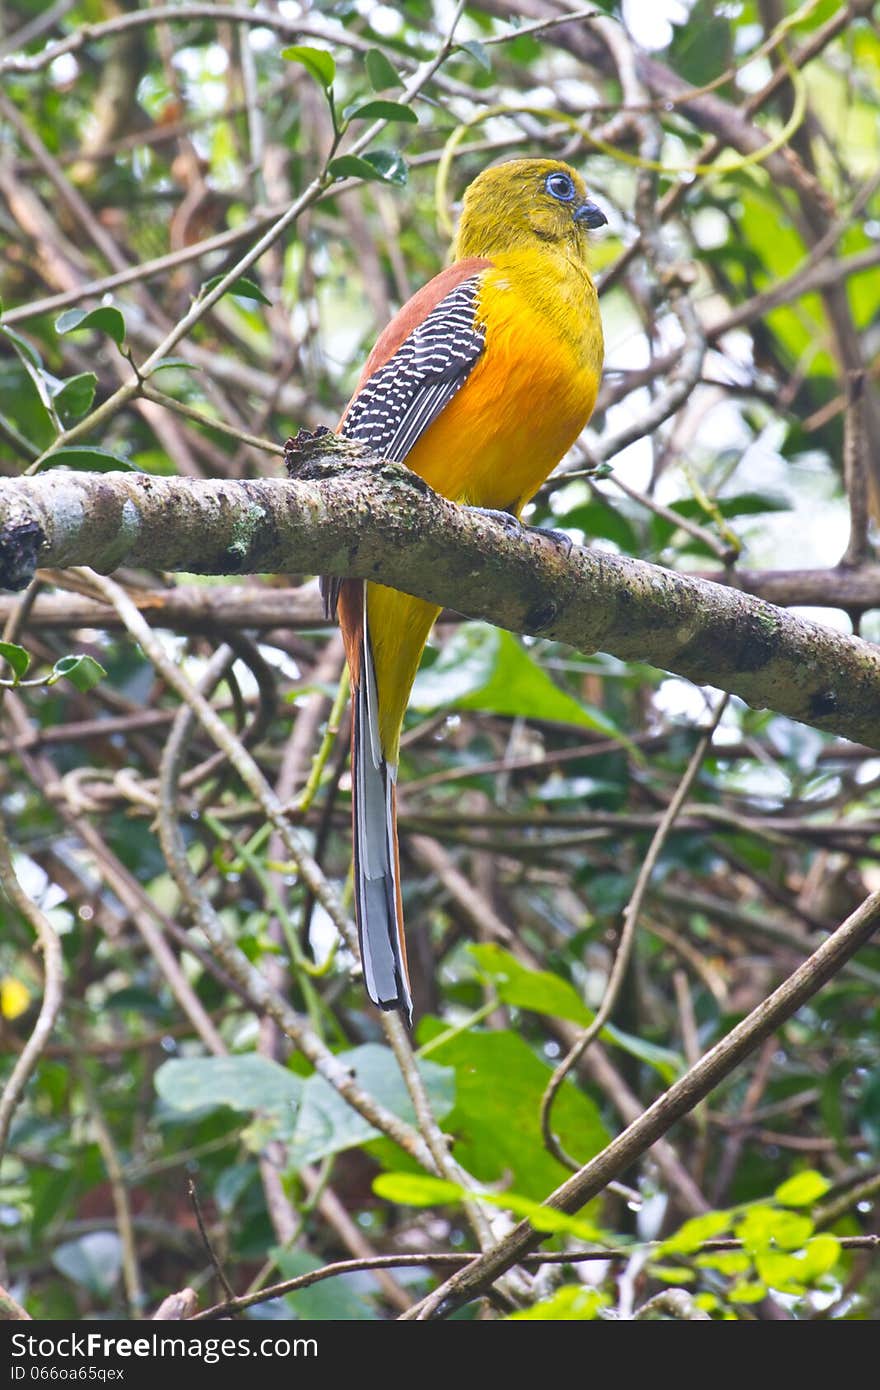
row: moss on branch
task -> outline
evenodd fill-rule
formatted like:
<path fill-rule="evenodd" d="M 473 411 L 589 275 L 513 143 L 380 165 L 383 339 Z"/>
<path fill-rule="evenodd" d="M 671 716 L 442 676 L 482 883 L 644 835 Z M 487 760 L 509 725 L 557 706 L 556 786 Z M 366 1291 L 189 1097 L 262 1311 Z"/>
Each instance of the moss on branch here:
<path fill-rule="evenodd" d="M 508 526 L 435 495 L 405 467 L 376 459 L 332 436 L 306 443 L 292 456 L 295 478 L 238 481 L 154 477 L 141 474 L 53 472 L 26 478 L 0 480 L 0 577 L 5 588 L 22 588 L 36 565 L 60 568 L 85 564 L 106 573 L 123 564 L 200 574 L 305 573 L 371 578 L 514 631 L 547 636 L 587 652 L 599 649 L 729 691 L 756 707 L 765 707 L 847 738 L 880 748 L 880 652 L 874 645 L 816 624 L 728 586 L 597 550 L 575 548 L 569 553 L 540 534 Z"/>

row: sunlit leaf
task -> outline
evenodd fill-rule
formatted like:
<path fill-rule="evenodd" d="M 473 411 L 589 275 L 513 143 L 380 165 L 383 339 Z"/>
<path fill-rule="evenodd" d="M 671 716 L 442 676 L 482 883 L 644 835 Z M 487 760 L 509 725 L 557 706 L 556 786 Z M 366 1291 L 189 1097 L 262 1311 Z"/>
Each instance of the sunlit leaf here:
<path fill-rule="evenodd" d="M 435 1206 L 463 1200 L 468 1193 L 459 1184 L 427 1175 L 389 1172 L 378 1175 L 373 1182 L 373 1191 L 382 1198 L 402 1205 L 419 1206 Z"/>
<path fill-rule="evenodd" d="M 562 1285 L 550 1298 L 538 1302 L 526 1309 L 519 1310 L 508 1315 L 507 1320 L 595 1320 L 601 1309 L 609 1304 L 610 1298 L 600 1290 L 593 1288 L 586 1288 L 581 1284 Z"/>
<path fill-rule="evenodd" d="M 566 1233 L 583 1240 L 596 1240 L 598 1232 L 595 1226 L 580 1216 L 570 1214 L 510 1190 L 498 1192 L 468 1189 L 448 1181 L 419 1174 L 399 1173 L 380 1174 L 373 1182 L 373 1191 L 379 1196 L 400 1204 L 419 1207 L 441 1205 L 472 1200 L 502 1208 L 530 1222 L 535 1229 L 547 1233 Z"/>
<path fill-rule="evenodd" d="M 788 1251 L 799 1249 L 813 1233 L 813 1223 L 809 1218 L 792 1211 L 782 1210 L 766 1205 L 757 1205 L 747 1209 L 741 1219 L 736 1222 L 735 1233 L 749 1251 L 756 1254 L 773 1247 Z"/>
<path fill-rule="evenodd" d="M 755 1280 L 744 1280 L 736 1283 L 731 1289 L 728 1296 L 731 1302 L 750 1304 L 759 1302 L 767 1295 L 767 1288 L 762 1282 Z"/>
<path fill-rule="evenodd" d="M 664 1240 L 657 1253 L 663 1255 L 672 1253 L 679 1254 L 688 1254 L 697 1251 L 706 1241 L 730 1231 L 733 1219 L 732 1213 L 723 1211 L 714 1211 L 688 1220 L 671 1236 Z"/>
<path fill-rule="evenodd" d="M 24 648 L 17 644 L 5 641 L 0 641 L 0 657 L 9 665 L 17 679 L 21 679 L 25 675 L 30 664 L 30 655 Z"/>
<path fill-rule="evenodd" d="M 830 1189 L 830 1183 L 822 1174 L 814 1170 L 803 1170 L 776 1188 L 774 1195 L 779 1204 L 790 1207 L 804 1207 L 812 1205 Z"/>
<path fill-rule="evenodd" d="M 281 50 L 281 58 L 302 65 L 326 91 L 333 85 L 336 69 L 334 56 L 328 51 L 309 46 L 295 45 Z"/>

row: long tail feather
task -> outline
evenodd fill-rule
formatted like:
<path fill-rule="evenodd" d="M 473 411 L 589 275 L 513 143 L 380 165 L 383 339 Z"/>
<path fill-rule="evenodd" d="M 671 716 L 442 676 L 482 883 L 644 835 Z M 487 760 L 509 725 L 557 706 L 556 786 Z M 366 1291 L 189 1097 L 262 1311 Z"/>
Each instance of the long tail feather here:
<path fill-rule="evenodd" d="M 359 631 L 352 631 L 353 603 L 340 601 L 340 614 L 352 639 L 348 662 L 352 679 L 352 760 L 355 902 L 360 948 L 366 988 L 373 1003 L 384 1010 L 399 1010 L 411 1025 L 412 1003 L 406 957 L 400 887 L 396 813 L 396 766 L 388 762 L 382 752 L 379 731 L 377 691 L 362 586 L 356 621 Z"/>

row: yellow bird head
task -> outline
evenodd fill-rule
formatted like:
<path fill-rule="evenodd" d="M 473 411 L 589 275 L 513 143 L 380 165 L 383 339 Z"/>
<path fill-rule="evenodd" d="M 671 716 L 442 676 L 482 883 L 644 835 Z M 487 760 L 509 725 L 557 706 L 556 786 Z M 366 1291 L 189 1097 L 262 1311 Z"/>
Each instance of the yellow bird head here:
<path fill-rule="evenodd" d="M 586 232 L 607 223 L 607 217 L 589 197 L 581 176 L 563 161 L 545 159 L 516 159 L 484 170 L 466 190 L 454 250 L 455 260 L 475 255 L 489 257 L 494 253 L 530 246 L 572 250 L 583 260 L 586 256 Z"/>

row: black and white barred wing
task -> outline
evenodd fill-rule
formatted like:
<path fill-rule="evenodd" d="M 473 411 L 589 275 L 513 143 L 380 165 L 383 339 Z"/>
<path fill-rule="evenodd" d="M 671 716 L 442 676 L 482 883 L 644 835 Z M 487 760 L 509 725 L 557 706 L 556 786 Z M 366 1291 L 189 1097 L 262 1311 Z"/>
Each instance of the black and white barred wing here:
<path fill-rule="evenodd" d="M 386 363 L 367 380 L 350 405 L 340 432 L 343 436 L 364 442 L 378 455 L 402 463 L 417 441 L 459 390 L 483 351 L 486 329 L 476 321 L 479 276 L 472 276 L 458 284 L 412 331 Z"/>
<path fill-rule="evenodd" d="M 486 328 L 476 320 L 480 277 L 476 273 L 462 280 L 410 331 L 386 362 L 369 377 L 351 402 L 339 432 L 342 436 L 363 442 L 378 456 L 401 463 L 428 427 L 460 389 L 483 352 Z M 320 582 L 326 616 L 331 619 L 335 614 L 341 580 L 326 577 Z"/>

